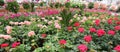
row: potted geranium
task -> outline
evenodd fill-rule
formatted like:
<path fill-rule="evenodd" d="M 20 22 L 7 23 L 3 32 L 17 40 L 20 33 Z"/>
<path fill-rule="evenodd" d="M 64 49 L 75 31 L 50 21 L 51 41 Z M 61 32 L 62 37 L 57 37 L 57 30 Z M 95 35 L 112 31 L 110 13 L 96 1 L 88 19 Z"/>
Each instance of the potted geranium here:
<path fill-rule="evenodd" d="M 18 12 L 20 7 L 18 2 L 14 0 L 12 0 L 8 1 L 10 0 L 7 1 L 6 10 L 7 10 L 11 12 L 17 13 Z"/>
<path fill-rule="evenodd" d="M 26 1 L 24 1 L 22 5 L 25 10 L 29 11 L 30 9 L 30 3 Z"/>

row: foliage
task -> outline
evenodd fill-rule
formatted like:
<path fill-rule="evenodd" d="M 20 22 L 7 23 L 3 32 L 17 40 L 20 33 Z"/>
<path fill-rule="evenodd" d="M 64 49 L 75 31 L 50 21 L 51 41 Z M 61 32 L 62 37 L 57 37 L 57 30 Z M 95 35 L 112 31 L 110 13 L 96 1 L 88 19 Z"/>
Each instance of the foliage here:
<path fill-rule="evenodd" d="M 65 5 L 66 8 L 70 8 L 71 4 L 70 2 L 66 2 Z"/>
<path fill-rule="evenodd" d="M 63 7 L 62 6 L 62 4 L 58 2 L 56 3 L 55 4 L 55 8 Z"/>
<path fill-rule="evenodd" d="M 35 11 L 34 7 L 35 5 L 32 1 L 31 4 L 31 12 L 34 12 Z"/>
<path fill-rule="evenodd" d="M 59 8 L 63 6 L 64 5 L 58 2 L 56 3 L 51 3 L 48 5 L 52 8 Z"/>
<path fill-rule="evenodd" d="M 50 3 L 49 5 L 52 9 L 54 7 L 54 3 Z"/>
<path fill-rule="evenodd" d="M 47 3 L 45 2 L 40 2 L 40 4 L 39 4 L 41 7 L 45 5 Z"/>
<path fill-rule="evenodd" d="M 69 22 L 73 17 L 73 15 L 71 11 L 68 11 L 70 10 L 66 8 L 66 9 L 63 10 L 60 14 L 62 18 L 62 19 L 61 23 L 65 26 L 69 26 L 70 25 Z"/>
<path fill-rule="evenodd" d="M 90 2 L 88 5 L 88 8 L 91 9 L 94 7 L 94 3 Z"/>
<path fill-rule="evenodd" d="M 23 4 L 23 8 L 27 10 L 27 11 L 34 12 L 35 11 L 34 6 L 35 6 L 34 2 L 28 3 L 29 2 L 24 2 Z"/>
<path fill-rule="evenodd" d="M 85 6 L 86 8 L 85 4 L 80 4 L 79 7 L 81 10 L 84 10 Z"/>
<path fill-rule="evenodd" d="M 4 4 L 4 0 L 0 0 L 0 6 L 3 6 Z"/>
<path fill-rule="evenodd" d="M 6 9 L 11 12 L 17 13 L 19 10 L 19 5 L 17 1 L 13 1 L 11 2 L 7 2 L 7 4 Z"/>
<path fill-rule="evenodd" d="M 28 3 L 23 3 L 22 5 L 25 10 L 26 8 L 26 10 L 30 9 L 30 4 Z"/>

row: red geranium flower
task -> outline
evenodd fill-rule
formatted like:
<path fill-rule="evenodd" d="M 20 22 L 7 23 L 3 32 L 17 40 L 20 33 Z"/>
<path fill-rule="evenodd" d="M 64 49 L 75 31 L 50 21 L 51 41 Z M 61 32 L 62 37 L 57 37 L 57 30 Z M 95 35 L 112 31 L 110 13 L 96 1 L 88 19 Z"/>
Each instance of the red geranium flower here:
<path fill-rule="evenodd" d="M 64 45 L 66 44 L 66 40 L 63 39 L 59 41 L 59 44 Z"/>
<path fill-rule="evenodd" d="M 97 31 L 95 30 L 97 29 L 93 28 L 88 29 L 91 31 L 89 32 L 93 32 L 92 33 Z"/>
<path fill-rule="evenodd" d="M 78 28 L 78 32 L 83 33 L 84 32 L 84 28 Z"/>
<path fill-rule="evenodd" d="M 95 23 L 97 27 L 100 23 L 100 20 L 98 19 L 97 20 L 96 18 Z"/>
<path fill-rule="evenodd" d="M 68 27 L 67 28 L 68 31 L 72 31 L 72 26 L 70 26 Z"/>
<path fill-rule="evenodd" d="M 44 38 L 48 35 L 45 34 L 40 35 L 43 37 L 41 38 Z"/>
<path fill-rule="evenodd" d="M 116 50 L 118 52 L 120 52 L 120 45 L 118 45 L 113 49 Z"/>
<path fill-rule="evenodd" d="M 78 46 L 79 51 L 82 52 L 86 52 L 88 49 L 86 45 L 82 44 Z"/>
<path fill-rule="evenodd" d="M 116 24 L 119 25 L 120 25 L 120 21 L 117 21 Z"/>
<path fill-rule="evenodd" d="M 120 19 L 118 17 L 114 17 L 114 20 L 117 21 Z"/>
<path fill-rule="evenodd" d="M 109 30 L 108 33 L 110 35 L 115 35 L 115 31 L 111 30 Z"/>
<path fill-rule="evenodd" d="M 92 41 L 92 36 L 90 35 L 86 35 L 88 36 L 84 36 L 84 40 L 89 43 L 90 42 Z"/>
<path fill-rule="evenodd" d="M 76 27 L 80 26 L 80 23 L 79 22 L 75 22 L 74 25 Z"/>
<path fill-rule="evenodd" d="M 15 42 L 12 44 L 12 48 L 15 48 L 20 45 L 20 42 Z"/>
<path fill-rule="evenodd" d="M 100 30 L 97 30 L 97 34 L 99 37 L 104 35 L 105 33 L 106 32 L 102 29 L 98 29 Z"/>
<path fill-rule="evenodd" d="M 8 47 L 9 44 L 7 43 L 3 43 L 2 45 L 1 43 L 1 48 Z"/>
<path fill-rule="evenodd" d="M 112 19 L 108 19 L 107 23 L 108 21 L 108 24 L 112 24 Z"/>
<path fill-rule="evenodd" d="M 120 30 L 120 26 L 115 26 L 114 29 L 116 30 Z"/>

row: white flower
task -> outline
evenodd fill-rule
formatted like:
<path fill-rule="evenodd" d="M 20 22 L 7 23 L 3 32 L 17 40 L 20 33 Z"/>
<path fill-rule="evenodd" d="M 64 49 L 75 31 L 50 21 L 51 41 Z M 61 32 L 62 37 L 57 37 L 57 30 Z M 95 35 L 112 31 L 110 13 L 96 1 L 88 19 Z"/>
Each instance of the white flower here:
<path fill-rule="evenodd" d="M 43 20 L 46 22 L 48 22 L 48 20 L 46 19 Z"/>
<path fill-rule="evenodd" d="M 54 24 L 55 28 L 60 29 L 61 29 L 61 26 L 57 23 Z"/>
<path fill-rule="evenodd" d="M 41 24 L 36 25 L 41 28 L 42 28 L 43 25 Z"/>
<path fill-rule="evenodd" d="M 45 25 L 43 25 L 42 28 L 49 28 Z"/>
<path fill-rule="evenodd" d="M 53 21 L 55 17 L 52 17 Z"/>
<path fill-rule="evenodd" d="M 57 23 L 60 21 L 56 20 L 53 22 Z"/>
<path fill-rule="evenodd" d="M 12 25 L 15 23 L 11 21 L 8 23 Z"/>

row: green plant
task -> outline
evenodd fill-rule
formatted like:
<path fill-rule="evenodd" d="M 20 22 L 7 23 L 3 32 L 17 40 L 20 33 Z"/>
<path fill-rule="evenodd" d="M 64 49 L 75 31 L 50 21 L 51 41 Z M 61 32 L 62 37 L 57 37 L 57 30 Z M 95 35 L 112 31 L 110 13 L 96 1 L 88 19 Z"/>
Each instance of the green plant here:
<path fill-rule="evenodd" d="M 25 3 L 22 4 L 23 8 L 27 10 L 30 9 L 30 4 L 25 2 Z"/>
<path fill-rule="evenodd" d="M 11 2 L 7 2 L 7 4 L 6 9 L 11 12 L 17 13 L 19 10 L 19 5 L 17 1 L 13 1 Z"/>
<path fill-rule="evenodd" d="M 35 5 L 32 1 L 31 4 L 31 12 L 34 12 L 35 11 L 34 8 Z"/>
<path fill-rule="evenodd" d="M 72 4 L 71 7 L 74 8 L 79 8 L 79 4 Z"/>
<path fill-rule="evenodd" d="M 29 3 L 28 2 L 24 2 L 23 4 L 23 8 L 27 10 L 28 11 L 34 12 L 34 8 L 35 4 L 33 2 Z"/>
<path fill-rule="evenodd" d="M 41 2 L 39 5 L 42 7 L 43 6 L 47 3 L 45 2 Z"/>
<path fill-rule="evenodd" d="M 85 4 L 80 4 L 79 6 L 80 10 L 84 10 L 85 6 Z"/>
<path fill-rule="evenodd" d="M 63 7 L 62 6 L 62 4 L 58 2 L 56 3 L 55 4 L 55 8 Z"/>
<path fill-rule="evenodd" d="M 21 45 L 13 49 L 12 52 L 29 52 L 29 51 L 31 47 L 29 46 L 27 46 L 23 44 L 21 44 Z"/>
<path fill-rule="evenodd" d="M 52 9 L 53 8 L 55 4 L 54 3 L 50 3 L 49 5 Z"/>
<path fill-rule="evenodd" d="M 90 2 L 88 5 L 88 8 L 91 9 L 94 7 L 94 3 Z"/>
<path fill-rule="evenodd" d="M 80 14 L 83 15 L 84 14 L 84 10 L 85 6 L 84 4 L 80 4 L 79 6 L 80 10 Z"/>
<path fill-rule="evenodd" d="M 0 6 L 3 6 L 4 4 L 4 0 L 0 0 Z"/>
<path fill-rule="evenodd" d="M 60 14 L 63 20 L 60 22 L 65 26 L 69 26 L 70 25 L 69 22 L 73 17 L 73 15 L 71 11 L 68 11 L 70 10 L 66 8 L 64 9 L 63 10 Z"/>
<path fill-rule="evenodd" d="M 70 2 L 66 2 L 68 3 L 65 3 L 65 7 L 68 8 L 70 8 Z"/>

